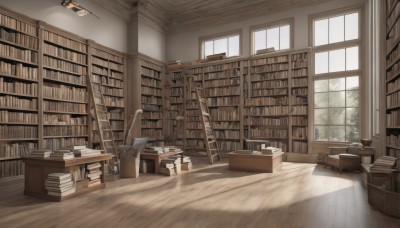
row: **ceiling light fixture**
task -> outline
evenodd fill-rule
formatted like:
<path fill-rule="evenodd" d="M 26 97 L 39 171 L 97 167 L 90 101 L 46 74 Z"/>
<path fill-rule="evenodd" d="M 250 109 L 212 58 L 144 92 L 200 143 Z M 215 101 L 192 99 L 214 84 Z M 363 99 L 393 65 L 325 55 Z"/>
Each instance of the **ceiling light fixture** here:
<path fill-rule="evenodd" d="M 100 19 L 98 16 L 93 13 L 82 6 L 77 2 L 72 0 L 62 0 L 61 5 L 65 7 L 66 8 L 70 9 L 75 12 L 78 16 L 84 16 L 88 14 L 91 14 L 97 18 Z"/>

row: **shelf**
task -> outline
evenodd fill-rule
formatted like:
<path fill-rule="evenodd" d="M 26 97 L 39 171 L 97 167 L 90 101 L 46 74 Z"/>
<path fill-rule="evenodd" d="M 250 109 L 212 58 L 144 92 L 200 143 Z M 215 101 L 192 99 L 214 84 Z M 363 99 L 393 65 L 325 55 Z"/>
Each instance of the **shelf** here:
<path fill-rule="evenodd" d="M 21 157 L 0 157 L 0 161 L 4 161 L 15 160 L 19 160 L 23 158 Z"/>
<path fill-rule="evenodd" d="M 29 123 L 13 122 L 0 122 L 0 125 L 26 125 L 33 126 L 37 126 L 40 124 L 36 123 Z"/>
<path fill-rule="evenodd" d="M 0 94 L 15 96 L 29 98 L 36 98 L 37 100 L 38 96 L 36 95 L 29 95 L 21 94 L 17 93 L 5 92 L 0 91 Z"/>
<path fill-rule="evenodd" d="M 53 54 L 44 53 L 43 55 L 50 57 L 54 59 L 56 59 L 67 62 L 77 65 L 79 65 L 87 68 L 87 64 L 81 63 L 80 62 L 71 60 L 56 56 L 52 55 Z"/>
<path fill-rule="evenodd" d="M 46 136 L 42 137 L 45 139 L 49 139 L 64 138 L 86 138 L 89 136 L 87 135 L 78 135 L 76 136 Z"/>
<path fill-rule="evenodd" d="M 21 45 L 22 44 L 19 44 L 9 41 L 2 39 L 0 39 L 1 44 L 2 43 L 16 47 L 20 49 L 24 49 L 33 51 L 38 52 L 38 51 L 39 50 L 35 49 Z"/>
<path fill-rule="evenodd" d="M 12 107 L 1 107 L 0 105 L 0 109 L 11 110 L 19 111 L 30 112 L 38 112 L 38 110 L 36 109 L 20 108 Z"/>
<path fill-rule="evenodd" d="M 43 100 L 59 101 L 61 102 L 72 103 L 84 104 L 88 104 L 88 102 L 80 101 L 76 101 L 61 99 L 53 98 L 43 97 Z"/>
<path fill-rule="evenodd" d="M 77 50 L 69 47 L 65 46 L 62 45 L 45 39 L 43 39 L 44 41 L 45 42 L 53 46 L 56 46 L 66 50 L 70 50 L 70 51 L 82 54 L 87 55 L 87 53 L 82 51 Z M 71 39 L 64 37 L 65 38 L 69 40 L 73 40 L 74 41 L 82 44 L 86 46 L 86 47 L 88 46 L 84 43 Z M 56 34 L 58 37 L 59 35 L 55 33 L 50 31 L 45 31 L 53 34 Z"/>
<path fill-rule="evenodd" d="M 47 78 L 43 77 L 44 82 L 45 81 L 56 82 L 64 84 L 76 86 L 80 87 L 87 88 L 87 85 L 79 84 L 65 81 L 54 79 Z M 82 76 L 80 77 L 84 77 L 86 76 Z"/>
<path fill-rule="evenodd" d="M 37 33 L 37 29 L 38 29 L 35 25 L 36 32 L 36 36 L 30 34 L 16 29 L 6 26 L 7 25 L 0 24 L 0 27 L 12 31 L 22 34 L 32 37 L 36 39 L 38 39 Z M 31 25 L 32 24 L 26 23 L 27 24 Z M 24 21 L 23 23 L 25 23 Z"/>
<path fill-rule="evenodd" d="M 76 126 L 89 126 L 86 124 L 43 124 L 43 126 L 65 126 L 69 127 Z"/>
<path fill-rule="evenodd" d="M 3 59 L 9 62 L 11 61 L 12 62 L 17 62 L 33 66 L 36 66 L 37 68 L 38 64 L 33 62 L 29 62 L 27 61 L 14 58 L 2 55 L 1 53 L 0 55 L 0 59 Z"/>
<path fill-rule="evenodd" d="M 36 141 L 39 139 L 37 138 L 14 138 L 12 139 L 0 139 L 0 142 L 15 141 Z"/>
<path fill-rule="evenodd" d="M 0 72 L 0 77 L 3 77 L 15 79 L 20 81 L 24 81 L 38 83 L 38 80 L 32 79 L 23 78 L 16 75 L 7 74 L 3 73 Z"/>
<path fill-rule="evenodd" d="M 396 17 L 393 22 L 390 26 L 386 26 L 387 30 L 386 31 L 386 36 L 388 36 L 398 20 L 399 20 L 400 16 L 400 12 Z"/>
<path fill-rule="evenodd" d="M 43 113 L 50 113 L 65 114 L 80 115 L 89 115 L 88 113 L 84 113 L 70 112 L 62 111 L 58 111 L 44 110 Z"/>
<path fill-rule="evenodd" d="M 389 11 L 387 14 L 386 20 L 388 20 L 391 15 L 394 11 L 394 9 L 395 9 L 397 4 L 399 4 L 399 1 L 397 1 Z"/>
<path fill-rule="evenodd" d="M 77 73 L 61 69 L 57 68 L 49 67 L 51 66 L 45 66 L 44 64 L 43 68 L 46 69 L 57 71 L 73 75 L 82 76 L 84 76 L 84 74 Z"/>

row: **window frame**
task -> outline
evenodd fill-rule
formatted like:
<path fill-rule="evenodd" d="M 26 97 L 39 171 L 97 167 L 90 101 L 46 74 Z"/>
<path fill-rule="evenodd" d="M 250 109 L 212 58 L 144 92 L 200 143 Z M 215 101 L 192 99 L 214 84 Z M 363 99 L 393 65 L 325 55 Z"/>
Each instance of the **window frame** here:
<path fill-rule="evenodd" d="M 310 128 L 310 138 L 313 143 L 338 144 L 347 144 L 347 141 L 317 141 L 315 137 L 314 110 L 315 110 L 314 101 L 315 92 L 314 89 L 315 81 L 319 80 L 340 78 L 341 77 L 345 77 L 359 75 L 359 126 L 359 135 L 360 139 L 364 137 L 365 133 L 365 121 L 366 115 L 361 114 L 366 111 L 366 106 L 362 97 L 365 97 L 366 90 L 364 89 L 367 84 L 366 80 L 367 80 L 365 73 L 365 59 L 364 55 L 365 51 L 364 38 L 363 40 L 364 32 L 364 26 L 365 22 L 364 13 L 364 3 L 352 6 L 333 10 L 310 15 L 309 16 L 309 45 L 311 48 L 311 66 L 310 73 L 311 77 L 310 81 L 312 85 L 309 92 L 310 96 L 309 103 L 309 116 L 311 125 Z M 357 12 L 359 15 L 358 39 L 344 41 L 316 46 L 314 46 L 314 34 L 315 30 L 314 25 L 315 21 L 353 13 Z M 315 54 L 318 53 L 328 51 L 333 51 L 339 49 L 344 49 L 353 47 L 358 45 L 359 62 L 359 66 L 357 70 L 342 71 L 336 72 L 315 74 Z"/>
<path fill-rule="evenodd" d="M 206 59 L 205 52 L 205 42 L 209 41 L 213 40 L 212 41 L 237 35 L 239 36 L 239 54 L 240 55 L 227 57 L 228 58 L 240 57 L 242 54 L 242 30 L 240 29 L 236 30 L 234 30 L 221 33 L 204 36 L 200 37 L 199 40 L 199 59 L 202 60 Z M 228 48 L 229 50 L 229 45 Z"/>
<path fill-rule="evenodd" d="M 287 25 L 289 25 L 290 36 L 289 39 L 289 47 L 290 48 L 286 49 L 275 50 L 275 52 L 286 51 L 294 49 L 294 17 L 290 17 L 292 18 L 288 18 L 280 20 L 262 24 L 256 25 L 249 28 L 250 47 L 250 51 L 249 56 L 257 55 L 255 50 L 254 33 L 261 30 L 266 30 Z"/>

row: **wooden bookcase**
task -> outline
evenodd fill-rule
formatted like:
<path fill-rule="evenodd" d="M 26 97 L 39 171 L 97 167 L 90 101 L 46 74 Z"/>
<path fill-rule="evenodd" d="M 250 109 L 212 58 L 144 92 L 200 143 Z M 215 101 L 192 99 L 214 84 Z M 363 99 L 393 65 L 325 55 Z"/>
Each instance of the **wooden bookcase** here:
<path fill-rule="evenodd" d="M 400 99 L 399 101 L 400 92 L 400 23 L 399 19 L 400 15 L 400 4 L 398 0 L 386 0 L 386 84 L 385 88 L 386 96 L 386 149 L 386 154 L 395 157 L 400 158 L 400 120 L 399 116 L 400 112 Z"/>
<path fill-rule="evenodd" d="M 125 102 L 124 97 L 125 55 L 58 28 L 0 7 L 0 178 L 25 174 L 21 156 L 28 154 L 30 149 L 37 148 L 45 148 L 58 149 L 64 146 L 75 145 L 91 145 L 92 138 L 90 133 L 93 126 L 89 118 L 90 114 L 90 106 L 88 90 L 88 75 L 93 72 L 94 66 L 99 66 L 106 70 L 103 88 L 105 95 L 109 99 L 108 107 L 111 113 L 112 124 L 117 140 L 121 141 L 126 117 L 124 113 Z"/>
<path fill-rule="evenodd" d="M 143 111 L 141 123 L 141 133 L 142 137 L 150 138 L 151 141 L 154 141 L 153 145 L 157 145 L 159 141 L 164 141 L 164 115 L 163 113 L 164 109 L 163 105 L 164 89 L 163 91 L 165 77 L 164 76 L 165 72 L 164 68 L 164 64 L 160 64 L 148 58 L 141 58 L 140 61 L 141 94 L 141 102 Z"/>

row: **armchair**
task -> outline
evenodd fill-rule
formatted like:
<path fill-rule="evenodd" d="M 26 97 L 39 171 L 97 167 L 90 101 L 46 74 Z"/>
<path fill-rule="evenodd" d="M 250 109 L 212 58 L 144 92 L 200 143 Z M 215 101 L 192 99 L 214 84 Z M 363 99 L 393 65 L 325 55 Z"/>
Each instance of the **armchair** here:
<path fill-rule="evenodd" d="M 344 170 L 351 171 L 349 170 L 354 170 L 361 171 L 361 157 L 358 153 L 362 148 L 358 146 L 349 146 L 347 147 L 329 147 L 329 154 L 326 159 L 325 168 L 326 166 L 330 166 L 333 168 L 337 168 L 341 172 Z"/>

